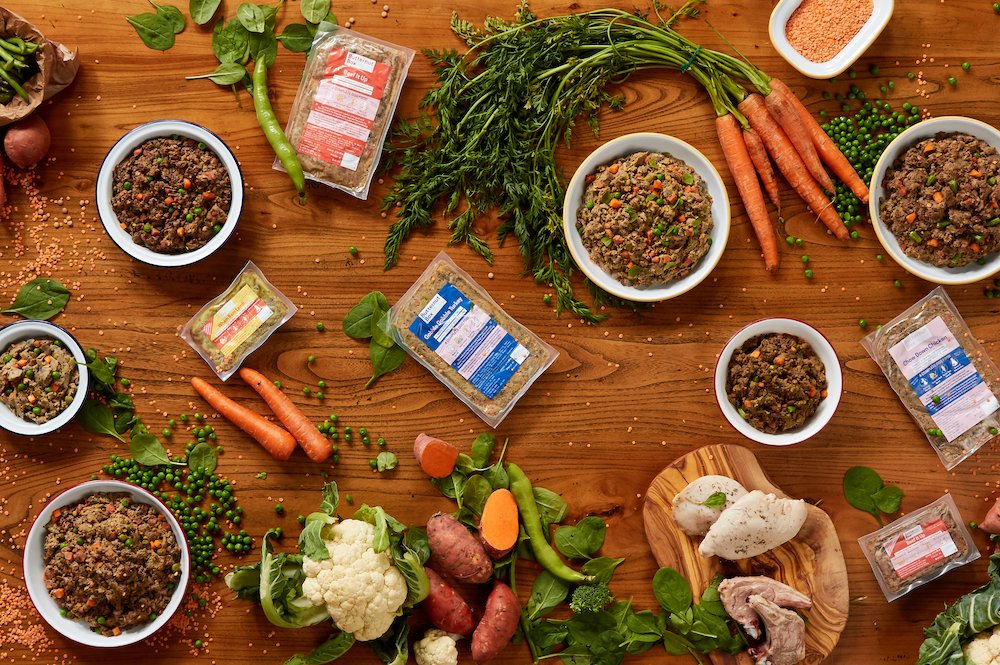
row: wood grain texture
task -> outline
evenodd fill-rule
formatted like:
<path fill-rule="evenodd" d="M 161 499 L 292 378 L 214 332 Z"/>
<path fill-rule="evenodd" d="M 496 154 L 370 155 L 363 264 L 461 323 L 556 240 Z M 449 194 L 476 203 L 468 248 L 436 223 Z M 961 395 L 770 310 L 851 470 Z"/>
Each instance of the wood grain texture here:
<path fill-rule="evenodd" d="M 184 76 L 213 70 L 209 28 L 188 25 L 170 52 L 152 52 L 142 45 L 123 16 L 152 10 L 146 0 L 20 0 L 7 6 L 34 21 L 47 36 L 80 49 L 82 67 L 74 84 L 40 110 L 53 132 L 52 162 L 37 171 L 41 198 L 31 202 L 18 186 L 10 186 L 10 222 L 0 224 L 0 303 L 37 272 L 49 272 L 69 285 L 75 297 L 58 321 L 84 343 L 121 357 L 141 414 L 155 432 L 179 413 L 206 410 L 189 385 L 191 375 L 216 379 L 175 331 L 252 258 L 301 311 L 246 363 L 281 381 L 311 419 L 330 414 L 384 436 L 403 461 L 397 470 L 378 477 L 367 470 L 371 452 L 357 444 L 343 445 L 340 465 L 317 467 L 300 454 L 277 464 L 233 426 L 212 419 L 225 452 L 218 471 L 236 481 L 247 530 L 257 538 L 271 525 L 296 534 L 295 516 L 315 509 L 324 470 L 358 503 L 381 504 L 405 522 L 417 524 L 448 506 L 406 453 L 421 430 L 466 447 L 485 426 L 428 373 L 412 361 L 366 390 L 368 348 L 342 335 L 338 322 L 372 287 L 397 300 L 448 240 L 444 221 L 405 244 L 399 267 L 383 272 L 381 250 L 389 221 L 378 210 L 389 183 L 376 184 L 367 202 L 312 184 L 308 208 L 297 207 L 286 175 L 271 169 L 272 157 L 248 98 Z M 508 454 L 533 481 L 568 497 L 572 520 L 598 513 L 609 523 L 605 554 L 628 558 L 615 577 L 614 592 L 641 608 L 653 608 L 651 580 L 657 566 L 642 531 L 643 492 L 658 472 L 681 455 L 707 444 L 746 444 L 775 483 L 791 496 L 821 501 L 837 528 L 847 567 L 852 605 L 847 626 L 827 665 L 912 663 L 924 627 L 944 605 L 985 581 L 986 558 L 961 568 L 891 604 L 886 603 L 855 540 L 878 527 L 873 519 L 845 504 L 840 481 L 848 467 L 864 463 L 905 489 L 904 509 L 922 506 L 950 490 L 967 520 L 979 520 L 995 497 L 1000 450 L 995 443 L 947 473 L 860 344 L 862 317 L 871 327 L 896 315 L 933 288 L 885 259 L 868 223 L 859 226 L 860 239 L 843 244 L 829 237 L 784 185 L 782 237 L 803 237 L 803 248 L 781 245 L 782 266 L 777 275 L 766 275 L 743 207 L 734 203 L 731 235 L 723 259 L 710 278 L 686 295 L 634 315 L 616 310 L 600 327 L 557 316 L 541 300 L 549 289 L 526 278 L 515 246 L 499 248 L 492 267 L 461 246 L 448 251 L 515 318 L 560 350 L 560 356 L 519 403 L 496 434 L 511 441 Z M 766 23 L 774 0 L 707 0 L 703 16 L 756 65 L 787 82 L 813 112 L 838 113 L 840 102 L 821 93 L 846 94 L 852 82 L 876 99 L 891 79 L 897 87 L 883 96 L 895 106 L 916 102 L 934 115 L 970 115 L 995 125 L 999 123 L 1000 55 L 995 46 L 1000 20 L 985 0 L 897 0 L 891 24 L 856 66 L 857 78 L 815 82 L 798 76 L 767 43 Z M 155 269 L 129 260 L 104 236 L 93 201 L 97 170 L 109 147 L 140 122 L 175 117 L 200 123 L 221 135 L 242 163 L 248 198 L 238 231 L 211 260 L 181 271 Z M 797 317 L 820 329 L 836 348 L 844 368 L 845 393 L 838 412 L 822 434 L 790 449 L 773 449 L 749 443 L 725 424 L 712 395 L 712 367 L 726 340 L 746 323 L 769 316 Z M 70 426 L 57 434 L 28 441 L 0 434 L 0 580 L 18 588 L 23 532 L 48 495 L 91 476 L 120 447 Z M 81 648 L 51 634 L 59 660 L 84 663 L 278 663 L 323 641 L 328 629 L 277 631 L 251 605 L 226 599 L 202 628 L 150 644 L 103 653 Z M 693 82 L 676 73 L 646 71 L 617 86 L 626 108 L 602 114 L 600 139 L 581 128 L 557 157 L 568 175 L 599 142 L 635 131 L 661 131 L 690 142 L 730 178 L 715 136 L 711 104 Z M 462 48 L 447 28 L 452 10 L 470 20 L 513 15 L 516 0 L 393 2 L 386 20 L 369 0 L 337 0 L 334 9 L 342 21 L 355 16 L 358 31 L 415 48 Z M 1000 359 L 1000 301 L 985 299 L 980 283 L 947 290 L 994 359 Z M 274 111 L 285 121 L 302 71 L 303 57 L 281 51 L 270 76 Z M 397 113 L 411 118 L 434 76 L 427 60 L 417 55 Z M 606 5 L 630 9 L 641 2 L 536 0 L 531 6 L 542 16 Z M 36 653 L 6 624 L 0 627 L 0 662 L 30 662 Z M 689 37 L 719 49 L 726 44 L 701 20 L 682 24 Z M 245 405 L 258 404 L 251 389 L 230 380 L 224 390 Z M 691 663 L 655 650 L 627 663 Z M 497 663 L 528 663 L 524 645 L 512 645 Z M 328 383 L 324 404 L 300 392 L 321 378 Z M 352 665 L 379 661 L 361 646 L 340 661 Z M 278 25 L 298 20 L 299 2 L 287 0 Z M 801 274 L 803 254 L 816 274 L 810 281 Z M 233 16 L 240 0 L 223 0 L 223 13 Z M 909 72 L 923 72 L 926 86 L 906 79 Z M 32 610 L 23 610 L 24 622 L 38 622 Z M 223 567 L 240 562 L 220 552 Z M 272 509 L 283 498 L 283 518 Z M 187 441 L 178 430 L 171 445 Z M 227 596 L 220 580 L 211 589 Z M 35 662 L 57 662 L 50 653 Z M 479 229 L 492 238 L 489 221 Z"/>
<path fill-rule="evenodd" d="M 721 444 L 704 446 L 681 457 L 662 470 L 653 480 L 646 492 L 643 515 L 646 537 L 654 558 L 659 566 L 668 566 L 679 571 L 689 580 L 696 596 L 707 587 L 715 575 L 763 575 L 780 581 L 808 595 L 813 601 L 812 608 L 803 612 L 807 624 L 805 664 L 815 665 L 825 660 L 833 651 L 847 622 L 849 601 L 846 565 L 835 527 L 829 516 L 819 507 L 808 503 L 806 521 L 794 539 L 762 555 L 737 561 L 724 562 L 717 557 L 702 557 L 698 550 L 699 541 L 688 536 L 677 526 L 672 514 L 672 501 L 688 484 L 705 475 L 720 475 L 734 479 L 749 491 L 758 490 L 784 498 L 791 498 L 770 480 L 752 452 L 745 447 Z M 734 656 L 719 651 L 708 654 L 714 665 L 752 665 L 752 660 L 745 652 Z"/>

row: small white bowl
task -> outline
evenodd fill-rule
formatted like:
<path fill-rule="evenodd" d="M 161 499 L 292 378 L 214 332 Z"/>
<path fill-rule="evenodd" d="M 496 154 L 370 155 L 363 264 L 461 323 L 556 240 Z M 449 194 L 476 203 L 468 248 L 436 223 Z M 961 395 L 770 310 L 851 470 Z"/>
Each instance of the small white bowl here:
<path fill-rule="evenodd" d="M 896 159 L 921 140 L 931 137 L 940 132 L 957 132 L 972 135 L 984 141 L 1000 151 L 1000 131 L 990 125 L 974 119 L 957 116 L 942 116 L 917 123 L 900 134 L 890 143 L 874 167 L 870 189 L 869 212 L 873 227 L 880 242 L 892 258 L 907 271 L 930 282 L 946 285 L 955 285 L 971 283 L 992 277 L 1000 270 L 1000 251 L 986 256 L 983 265 L 973 262 L 965 266 L 955 268 L 941 267 L 910 257 L 903 252 L 897 239 L 881 220 L 880 211 L 880 201 L 886 196 L 883 182 L 886 172 Z"/>
<path fill-rule="evenodd" d="M 76 361 L 79 373 L 78 387 L 73 400 L 63 411 L 53 418 L 43 423 L 34 423 L 21 418 L 0 401 L 0 427 L 16 434 L 31 436 L 46 434 L 57 429 L 73 419 L 87 397 L 89 385 L 89 371 L 86 366 L 87 361 L 83 350 L 75 338 L 63 328 L 47 321 L 33 320 L 28 319 L 15 322 L 0 329 L 0 356 L 4 353 L 11 344 L 30 338 L 50 338 L 60 340 Z"/>
<path fill-rule="evenodd" d="M 118 647 L 128 645 L 150 636 L 167 623 L 183 602 L 190 574 L 190 556 L 188 544 L 179 523 L 166 506 L 146 490 L 124 482 L 113 480 L 95 480 L 81 483 L 50 499 L 33 523 L 26 539 L 23 556 L 24 577 L 31 601 L 47 623 L 64 636 L 84 645 L 98 647 Z M 134 501 L 154 506 L 166 518 L 181 551 L 181 574 L 177 585 L 165 610 L 152 622 L 126 630 L 116 636 L 104 636 L 94 632 L 86 622 L 61 616 L 59 606 L 46 590 L 43 578 L 45 565 L 43 556 L 46 528 L 55 510 L 80 501 L 96 493 L 125 493 L 130 495 Z"/>
<path fill-rule="evenodd" d="M 718 172 L 704 155 L 686 142 L 666 135 L 654 133 L 634 133 L 611 140 L 593 151 L 576 170 L 567 188 L 563 209 L 563 227 L 569 250 L 579 268 L 589 279 L 606 292 L 631 301 L 642 302 L 655 302 L 674 298 L 692 289 L 707 277 L 719 262 L 727 243 L 730 227 L 730 208 L 725 186 Z M 710 235 L 713 244 L 688 275 L 665 284 L 636 287 L 623 285 L 592 260 L 576 227 L 578 209 L 584 197 L 587 176 L 596 172 L 599 166 L 639 151 L 647 151 L 664 153 L 684 162 L 704 179 L 708 193 L 712 198 L 711 210 L 713 225 Z"/>
<path fill-rule="evenodd" d="M 828 61 L 819 63 L 807 59 L 790 44 L 785 33 L 786 24 L 791 16 L 804 0 L 781 0 L 771 13 L 768 30 L 772 45 L 789 64 L 801 73 L 814 79 L 827 79 L 838 75 L 850 67 L 874 42 L 889 22 L 894 8 L 894 0 L 873 0 L 873 9 L 872 14 L 856 35 L 852 38 L 838 54 Z"/>
<path fill-rule="evenodd" d="M 785 318 L 772 318 L 757 321 L 748 325 L 736 333 L 724 347 L 717 361 L 714 377 L 716 400 L 725 417 L 736 430 L 748 438 L 759 443 L 776 446 L 792 445 L 807 440 L 822 430 L 833 416 L 839 404 L 843 388 L 843 377 L 838 356 L 830 343 L 822 333 L 805 323 L 798 320 Z M 799 428 L 776 434 L 770 434 L 756 429 L 745 421 L 734 406 L 728 401 L 726 387 L 729 363 L 736 349 L 753 337 L 769 333 L 784 333 L 792 335 L 808 343 L 823 363 L 826 375 L 828 396 L 820 402 L 816 412 Z"/>
<path fill-rule="evenodd" d="M 244 195 L 242 174 L 234 154 L 218 136 L 204 127 L 190 122 L 178 120 L 160 120 L 141 125 L 128 132 L 111 147 L 100 168 L 96 188 L 96 198 L 99 215 L 106 231 L 112 240 L 125 252 L 141 262 L 160 267 L 180 267 L 195 263 L 207 257 L 219 249 L 234 232 L 243 207 Z M 114 168 L 148 139 L 175 134 L 203 142 L 222 161 L 230 178 L 232 193 L 230 209 L 221 231 L 213 236 L 206 244 L 195 250 L 177 254 L 156 252 L 134 242 L 130 234 L 123 230 L 111 204 Z"/>

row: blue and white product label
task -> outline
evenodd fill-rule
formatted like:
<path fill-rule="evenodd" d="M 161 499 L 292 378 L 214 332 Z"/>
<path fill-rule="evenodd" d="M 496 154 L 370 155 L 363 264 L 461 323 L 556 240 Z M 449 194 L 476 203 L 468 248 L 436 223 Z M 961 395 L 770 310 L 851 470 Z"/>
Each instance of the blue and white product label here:
<path fill-rule="evenodd" d="M 941 318 L 937 317 L 931 322 L 917 330 L 888 350 L 938 428 L 949 442 L 964 433 L 1000 408 L 1000 403 L 970 361 L 964 349 Z"/>
<path fill-rule="evenodd" d="M 486 397 L 492 399 L 502 390 L 529 355 L 529 351 L 502 327 L 451 283 L 447 283 L 433 297 L 409 326 L 409 330 Z"/>

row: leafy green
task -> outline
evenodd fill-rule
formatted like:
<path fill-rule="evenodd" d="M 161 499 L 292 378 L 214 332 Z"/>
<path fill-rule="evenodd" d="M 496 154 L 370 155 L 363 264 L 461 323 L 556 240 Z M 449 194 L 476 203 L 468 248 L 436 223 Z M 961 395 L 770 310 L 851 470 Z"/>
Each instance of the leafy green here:
<path fill-rule="evenodd" d="M 496 441 L 495 436 L 489 433 L 480 433 L 473 441 L 471 447 L 471 460 L 473 465 L 478 468 L 484 468 L 488 464 L 494 450 Z"/>
<path fill-rule="evenodd" d="M 92 433 L 109 435 L 123 442 L 126 440 L 117 432 L 111 409 L 99 401 L 88 397 L 83 404 L 77 416 L 78 420 L 85 430 Z"/>
<path fill-rule="evenodd" d="M 902 490 L 895 486 L 885 486 L 882 477 L 874 470 L 863 466 L 856 466 L 849 469 L 845 474 L 843 481 L 843 489 L 846 500 L 851 506 L 875 516 L 881 526 L 883 522 L 881 513 L 893 514 L 898 511 L 904 494 Z"/>
<path fill-rule="evenodd" d="M 682 614 L 691 607 L 693 600 L 691 588 L 687 580 L 676 570 L 665 566 L 657 571 L 653 579 L 653 589 L 655 597 L 663 608 L 674 614 Z"/>
<path fill-rule="evenodd" d="M 311 23 L 317 24 L 324 20 L 324 19 L 330 11 L 330 0 L 302 0 L 300 6 L 301 12 L 304 18 Z"/>
<path fill-rule="evenodd" d="M 9 313 L 18 314 L 28 319 L 41 320 L 49 320 L 62 311 L 68 303 L 70 296 L 69 290 L 57 280 L 45 277 L 40 277 L 27 283 L 22 286 L 11 305 L 0 313 Z"/>
<path fill-rule="evenodd" d="M 409 627 L 405 617 L 398 617 L 384 635 L 369 643 L 376 656 L 386 665 L 406 665 L 408 660 L 408 641 Z"/>
<path fill-rule="evenodd" d="M 229 63 L 237 63 L 244 66 L 249 58 L 249 34 L 238 20 L 232 19 L 227 23 L 224 18 L 220 18 L 213 31 L 212 48 L 216 57 L 222 64 Z"/>
<path fill-rule="evenodd" d="M 188 467 L 193 471 L 205 474 L 211 474 L 215 469 L 217 465 L 217 456 L 214 447 L 206 442 L 199 442 L 191 451 L 188 455 L 187 460 Z"/>
<path fill-rule="evenodd" d="M 185 24 L 184 15 L 177 7 L 170 5 L 159 5 L 151 0 L 149 0 L 151 5 L 156 9 L 156 13 L 166 19 L 169 23 L 174 33 L 177 34 L 183 31 Z"/>
<path fill-rule="evenodd" d="M 481 516 L 486 502 L 490 494 L 494 491 L 489 482 L 482 475 L 476 474 L 468 477 L 464 490 L 464 506 L 477 516 Z"/>
<path fill-rule="evenodd" d="M 546 570 L 542 570 L 536 578 L 533 584 L 526 608 L 528 621 L 534 621 L 549 613 L 565 601 L 569 593 L 569 584 L 553 575 Z"/>
<path fill-rule="evenodd" d="M 374 342 L 370 347 L 370 357 L 373 368 L 373 372 L 372 376 L 364 387 L 370 387 L 378 378 L 399 368 L 405 360 L 407 355 L 405 351 L 398 346 L 387 348 Z"/>
<path fill-rule="evenodd" d="M 539 511 L 539 515 L 544 525 L 560 523 L 565 518 L 568 511 L 568 506 L 561 496 L 545 488 L 537 486 L 533 488 L 533 494 Z"/>
<path fill-rule="evenodd" d="M 426 530 L 412 526 L 407 529 L 402 542 L 404 548 L 416 554 L 421 565 L 425 564 L 429 558 L 430 552 Z"/>
<path fill-rule="evenodd" d="M 189 13 L 195 23 L 202 25 L 208 22 L 215 13 L 221 3 L 221 0 L 190 0 L 189 7 Z"/>
<path fill-rule="evenodd" d="M 231 85 L 240 82 L 247 74 L 246 67 L 236 62 L 222 62 L 214 71 L 206 74 L 196 75 L 186 77 L 187 80 L 191 80 L 207 78 L 220 85 Z"/>
<path fill-rule="evenodd" d="M 896 486 L 885 486 L 873 495 L 872 498 L 877 508 L 882 512 L 888 514 L 894 514 L 900 510 L 901 501 L 904 495 L 903 490 Z"/>
<path fill-rule="evenodd" d="M 374 372 L 365 387 L 370 387 L 379 377 L 398 368 L 406 358 L 406 353 L 383 329 L 380 324 L 389 311 L 390 306 L 384 294 L 378 291 L 372 291 L 363 297 L 360 302 L 349 311 L 342 324 L 345 334 L 356 339 L 371 339 L 369 353 Z"/>
<path fill-rule="evenodd" d="M 706 507 L 713 509 L 723 508 L 727 501 L 727 496 L 723 491 L 718 491 L 711 494 L 702 504 Z"/>
<path fill-rule="evenodd" d="M 322 492 L 323 499 L 320 505 L 320 510 L 330 516 L 335 516 L 339 505 L 339 491 L 336 482 L 332 481 L 324 485 Z"/>
<path fill-rule="evenodd" d="M 159 13 L 147 13 L 126 17 L 126 21 L 131 24 L 144 44 L 148 47 L 155 50 L 164 51 L 172 47 L 175 42 L 175 34 L 172 20 L 166 16 Z"/>
<path fill-rule="evenodd" d="M 288 50 L 294 52 L 305 52 L 309 51 L 312 45 L 313 36 L 306 25 L 295 23 L 286 26 L 281 33 L 277 36 L 277 40 Z"/>
<path fill-rule="evenodd" d="M 626 560 L 622 558 L 598 557 L 589 560 L 581 566 L 581 572 L 588 575 L 594 575 L 598 582 L 610 583 L 615 569 Z"/>
<path fill-rule="evenodd" d="M 298 548 L 300 553 L 315 561 L 326 560 L 330 558 L 330 553 L 323 535 L 323 531 L 326 526 L 337 521 L 330 515 L 323 512 L 310 513 L 300 534 L 298 542 Z"/>
<path fill-rule="evenodd" d="M 272 624 L 282 628 L 297 628 L 316 624 L 330 619 L 325 605 L 315 606 L 302 594 L 302 584 L 306 578 L 302 568 L 302 554 L 274 554 L 270 540 L 278 535 L 276 530 L 272 529 L 267 531 L 262 539 L 261 548 L 259 599 L 265 615 Z M 227 574 L 227 584 L 230 579 Z"/>
<path fill-rule="evenodd" d="M 378 472 L 381 472 L 393 469 L 398 465 L 398 459 L 394 452 L 386 451 L 381 451 L 376 458 L 376 468 Z"/>
<path fill-rule="evenodd" d="M 244 27 L 251 33 L 263 33 L 265 29 L 266 16 L 262 7 L 254 4 L 245 2 L 240 5 L 237 10 L 237 18 Z"/>
<path fill-rule="evenodd" d="M 553 541 L 558 551 L 566 557 L 572 559 L 589 559 L 593 553 L 597 552 L 603 544 L 606 531 L 606 526 L 603 519 L 595 516 L 590 516 L 583 519 L 575 526 L 561 526 L 556 529 Z"/>
<path fill-rule="evenodd" d="M 404 551 L 398 554 L 394 549 L 393 556 L 394 563 L 406 581 L 408 590 L 407 597 L 404 603 L 404 607 L 412 607 L 423 601 L 430 592 L 430 582 L 417 553 L 410 551 Z"/>
<path fill-rule="evenodd" d="M 129 446 L 132 458 L 144 466 L 176 465 L 183 466 L 184 462 L 175 462 L 171 460 L 161 442 L 153 435 L 147 432 L 137 432 L 133 431 L 130 437 Z"/>
<path fill-rule="evenodd" d="M 285 665 L 323 665 L 333 661 L 346 654 L 354 644 L 356 640 L 353 634 L 345 632 L 339 632 L 306 655 L 296 654 L 285 663 Z"/>

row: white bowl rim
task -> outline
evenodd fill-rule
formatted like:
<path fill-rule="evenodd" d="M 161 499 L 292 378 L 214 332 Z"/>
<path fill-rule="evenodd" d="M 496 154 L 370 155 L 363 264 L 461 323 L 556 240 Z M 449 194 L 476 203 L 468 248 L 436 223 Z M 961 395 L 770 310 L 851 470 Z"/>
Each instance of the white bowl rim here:
<path fill-rule="evenodd" d="M 235 231 L 244 204 L 244 193 L 242 172 L 234 153 L 218 135 L 199 124 L 185 120 L 163 119 L 141 124 L 126 133 L 116 141 L 106 155 L 99 169 L 95 192 L 99 216 L 108 236 L 120 249 L 133 258 L 143 263 L 159 267 L 183 267 L 205 259 L 221 247 Z M 200 248 L 189 252 L 170 254 L 155 252 L 134 242 L 129 235 L 122 230 L 110 202 L 114 168 L 137 146 L 149 139 L 178 134 L 203 141 L 222 161 L 230 177 L 232 192 L 230 209 L 221 231 Z"/>
<path fill-rule="evenodd" d="M 651 132 L 638 132 L 620 136 L 603 144 L 590 153 L 579 165 L 567 186 L 563 206 L 563 230 L 571 256 L 578 267 L 595 285 L 613 295 L 635 302 L 659 302 L 677 297 L 691 290 L 708 277 L 720 261 L 730 235 L 731 215 L 727 189 L 717 169 L 701 152 L 685 141 L 669 135 Z M 616 157 L 643 149 L 629 146 L 638 141 L 655 142 L 644 149 L 667 153 L 684 162 L 702 177 L 713 200 L 711 208 L 713 228 L 710 234 L 712 245 L 688 276 L 660 285 L 640 288 L 623 285 L 592 261 L 576 229 L 576 211 L 580 204 L 571 197 L 572 191 L 582 186 L 582 181 L 600 165 Z M 691 153 L 685 158 L 678 157 L 675 152 Z"/>
<path fill-rule="evenodd" d="M 870 186 L 869 215 L 873 229 L 881 245 L 899 265 L 912 274 L 932 283 L 947 285 L 963 285 L 990 278 L 1000 271 L 1000 250 L 987 256 L 987 263 L 980 265 L 973 262 L 959 268 L 939 267 L 907 256 L 901 249 L 897 240 L 881 220 L 879 207 L 880 195 L 884 192 L 882 181 L 889 165 L 913 143 L 941 132 L 951 132 L 968 133 L 989 143 L 1000 152 L 1000 130 L 985 122 L 973 118 L 952 115 L 932 118 L 918 122 L 900 133 L 886 148 L 875 165 Z M 958 124 L 959 128 L 939 129 L 938 125 Z M 992 140 L 983 137 L 988 134 Z"/>
<path fill-rule="evenodd" d="M 36 516 L 28 533 L 23 552 L 23 570 L 25 582 L 30 598 L 37 611 L 50 626 L 64 636 L 78 643 L 95 647 L 119 647 L 129 645 L 150 636 L 166 624 L 184 601 L 190 574 L 190 550 L 184 532 L 176 518 L 162 501 L 145 489 L 119 480 L 106 479 L 85 481 L 63 491 L 48 500 L 43 510 Z M 128 493 L 141 502 L 152 505 L 163 513 L 171 527 L 181 551 L 181 576 L 165 610 L 153 621 L 125 631 L 116 636 L 101 636 L 96 633 L 83 621 L 68 619 L 60 615 L 58 606 L 45 590 L 40 571 L 28 567 L 31 561 L 41 562 L 46 527 L 55 509 L 78 502 L 90 495 L 103 492 L 108 493 Z M 40 570 L 44 572 L 44 566 L 40 564 Z"/>
<path fill-rule="evenodd" d="M 761 318 L 744 326 L 731 337 L 718 356 L 714 374 L 714 383 L 716 402 L 728 422 L 741 434 L 758 443 L 774 446 L 786 446 L 800 443 L 819 433 L 830 421 L 838 409 L 843 389 L 843 375 L 838 354 L 826 336 L 816 328 L 799 319 L 788 317 Z M 727 372 L 730 359 L 737 346 L 755 336 L 770 333 L 783 333 L 795 335 L 811 344 L 819 357 L 823 360 L 827 378 L 828 396 L 821 403 L 815 414 L 803 425 L 793 430 L 779 434 L 769 434 L 756 429 L 743 420 L 725 396 Z"/>
<path fill-rule="evenodd" d="M 792 67 L 805 76 L 816 79 L 825 79 L 837 76 L 853 65 L 876 40 L 888 24 L 894 10 L 894 0 L 873 0 L 873 9 L 872 14 L 862 27 L 837 55 L 825 62 L 817 63 L 806 58 L 792 46 L 785 35 L 785 27 L 792 13 L 801 5 L 804 0 L 780 0 L 771 12 L 768 27 L 769 38 L 773 47 Z"/>
<path fill-rule="evenodd" d="M 60 428 L 74 418 L 86 399 L 89 389 L 89 371 L 86 366 L 86 357 L 82 347 L 74 336 L 64 328 L 52 322 L 42 320 L 27 319 L 13 322 L 0 328 L 0 353 L 4 352 L 10 344 L 31 337 L 50 337 L 61 341 L 77 362 L 78 370 L 78 387 L 72 402 L 55 417 L 43 423 L 37 424 L 19 418 L 4 404 L 0 401 L 0 427 L 15 434 L 30 436 L 47 434 Z"/>

